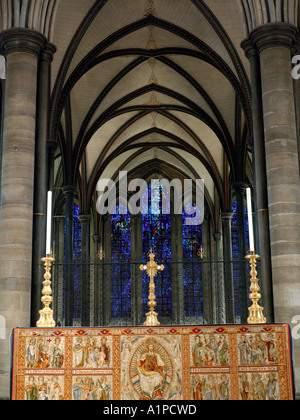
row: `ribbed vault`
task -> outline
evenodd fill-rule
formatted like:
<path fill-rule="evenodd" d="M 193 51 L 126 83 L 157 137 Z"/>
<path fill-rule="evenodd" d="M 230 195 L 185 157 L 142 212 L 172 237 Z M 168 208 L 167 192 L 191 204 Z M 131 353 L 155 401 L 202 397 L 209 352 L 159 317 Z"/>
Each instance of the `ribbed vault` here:
<path fill-rule="evenodd" d="M 151 165 L 154 173 L 162 173 L 170 178 L 174 175 L 205 179 L 206 203 L 213 220 L 219 220 L 220 211 L 228 211 L 231 207 L 231 182 L 246 182 L 252 175 L 250 170 L 251 156 L 248 149 L 248 138 L 252 136 L 251 105 L 247 62 L 240 47 L 243 30 L 239 6 L 232 1 L 216 6 L 216 2 L 196 0 L 127 0 L 78 1 L 78 8 L 72 10 L 72 0 L 63 0 L 57 12 L 53 42 L 58 47 L 52 66 L 52 88 L 49 137 L 58 141 L 59 147 L 56 155 L 55 176 L 57 204 L 64 202 L 60 188 L 66 185 L 77 186 L 81 212 L 85 214 L 92 211 L 95 215 L 96 187 L 100 177 L 115 178 L 121 169 L 145 178 L 151 177 Z"/>

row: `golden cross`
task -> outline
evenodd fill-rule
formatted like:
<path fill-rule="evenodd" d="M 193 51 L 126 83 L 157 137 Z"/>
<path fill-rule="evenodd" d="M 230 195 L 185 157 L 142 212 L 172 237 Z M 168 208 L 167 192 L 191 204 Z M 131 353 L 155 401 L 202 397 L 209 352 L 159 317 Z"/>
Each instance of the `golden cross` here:
<path fill-rule="evenodd" d="M 154 260 L 155 258 L 155 253 L 154 255 L 151 248 L 150 255 L 149 253 L 150 261 L 146 264 L 148 265 L 141 265 L 140 267 L 141 271 L 142 271 L 146 270 L 149 277 L 150 277 L 150 281 L 154 281 L 154 278 L 159 270 L 162 271 L 164 270 L 164 266 L 162 265 L 159 266 Z"/>
<path fill-rule="evenodd" d="M 149 255 L 150 261 L 145 265 L 141 265 L 139 270 L 143 271 L 146 270 L 149 277 L 150 277 L 149 290 L 148 305 L 151 311 L 146 314 L 147 318 L 144 325 L 149 326 L 156 326 L 160 325 L 157 318 L 158 314 L 153 310 L 157 306 L 155 294 L 155 288 L 154 277 L 157 275 L 158 271 L 164 271 L 164 265 L 158 265 L 155 261 L 155 256 L 151 250 Z"/>

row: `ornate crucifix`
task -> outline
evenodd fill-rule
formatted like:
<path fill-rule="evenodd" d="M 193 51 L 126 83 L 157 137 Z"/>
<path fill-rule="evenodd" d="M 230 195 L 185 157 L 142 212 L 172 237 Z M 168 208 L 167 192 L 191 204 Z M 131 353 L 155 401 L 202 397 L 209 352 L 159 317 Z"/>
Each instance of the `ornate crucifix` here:
<path fill-rule="evenodd" d="M 164 270 L 164 266 L 162 265 L 159 266 L 154 260 L 155 256 L 151 250 L 149 255 L 150 259 L 146 266 L 142 265 L 140 267 L 141 271 L 146 270 L 149 277 L 150 277 L 149 290 L 148 305 L 151 311 L 146 314 L 147 318 L 144 324 L 146 326 L 159 326 L 160 324 L 157 318 L 158 314 L 154 310 L 157 305 L 156 301 L 155 292 L 155 287 L 154 278 L 157 274 L 159 270 L 162 271 Z"/>

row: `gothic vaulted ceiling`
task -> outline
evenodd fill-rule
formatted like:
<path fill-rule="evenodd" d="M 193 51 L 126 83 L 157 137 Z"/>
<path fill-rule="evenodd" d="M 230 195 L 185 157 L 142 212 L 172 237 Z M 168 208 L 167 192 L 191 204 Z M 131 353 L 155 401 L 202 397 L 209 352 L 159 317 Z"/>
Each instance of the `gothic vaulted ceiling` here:
<path fill-rule="evenodd" d="M 230 207 L 230 182 L 244 181 L 252 175 L 247 163 L 251 157 L 247 152 L 247 141 L 251 134 L 251 112 L 248 63 L 240 46 L 243 36 L 243 27 L 238 4 L 233 0 L 92 0 L 75 0 L 61 0 L 57 13 L 53 42 L 58 47 L 52 64 L 50 138 L 59 140 L 60 152 L 56 161 L 56 187 L 78 184 L 82 212 L 88 211 L 94 200 L 97 182 L 101 178 L 116 178 L 120 170 L 127 170 L 132 176 L 147 177 L 154 173 L 165 177 L 204 178 L 206 188 L 206 201 L 212 215 Z"/>

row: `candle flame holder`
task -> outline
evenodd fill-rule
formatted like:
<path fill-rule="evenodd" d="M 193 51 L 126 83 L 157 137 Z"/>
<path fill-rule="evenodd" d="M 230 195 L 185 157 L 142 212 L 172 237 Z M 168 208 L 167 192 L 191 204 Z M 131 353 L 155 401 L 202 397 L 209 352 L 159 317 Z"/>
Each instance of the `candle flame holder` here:
<path fill-rule="evenodd" d="M 267 321 L 263 314 L 264 307 L 259 306 L 258 302 L 261 298 L 260 289 L 258 282 L 256 267 L 257 267 L 257 260 L 261 257 L 252 252 L 246 257 L 250 262 L 251 272 L 250 270 L 251 280 L 251 285 L 250 290 L 251 292 L 249 296 L 253 304 L 249 309 L 250 316 L 247 320 L 248 324 L 266 324 Z"/>
<path fill-rule="evenodd" d="M 51 285 L 51 267 L 55 260 L 52 254 L 48 254 L 46 257 L 41 259 L 44 264 L 45 270 L 43 286 L 42 292 L 42 296 L 41 300 L 44 305 L 43 309 L 39 311 L 40 315 L 40 319 L 36 324 L 38 328 L 55 328 L 56 324 L 53 318 L 53 310 L 49 307 L 53 301 Z"/>

